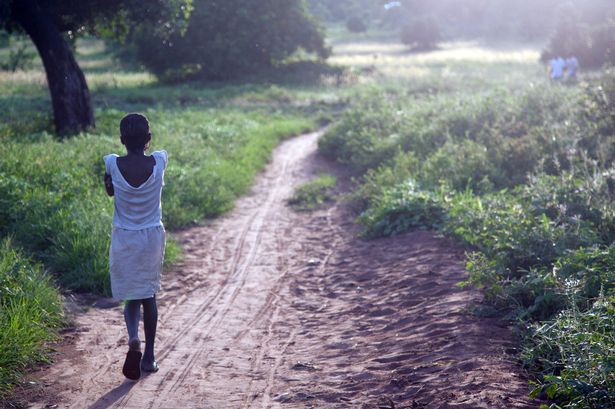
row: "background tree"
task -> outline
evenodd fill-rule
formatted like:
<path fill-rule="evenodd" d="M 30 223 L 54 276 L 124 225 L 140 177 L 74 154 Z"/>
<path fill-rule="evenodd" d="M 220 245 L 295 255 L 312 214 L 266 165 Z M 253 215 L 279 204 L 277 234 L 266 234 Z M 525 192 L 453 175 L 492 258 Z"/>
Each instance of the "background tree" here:
<path fill-rule="evenodd" d="M 168 38 L 162 37 L 147 26 L 140 28 L 133 37 L 136 48 L 137 57 L 146 67 L 160 78 L 167 81 L 180 81 L 193 78 L 209 80 L 225 80 L 239 77 L 266 69 L 282 62 L 299 49 L 326 59 L 329 53 L 319 26 L 308 12 L 302 0 L 261 0 L 257 1 L 233 0 L 195 0 L 194 9 L 190 17 L 188 27 L 184 35 L 175 34 Z"/>
<path fill-rule="evenodd" d="M 564 57 L 577 56 L 582 67 L 598 68 L 604 65 L 615 65 L 615 6 L 611 4 L 602 8 L 601 18 L 597 18 L 595 13 L 583 13 L 583 9 L 570 4 L 559 9 L 557 24 L 541 56 L 541 60 L 545 62 L 554 57 L 560 56 Z"/>
<path fill-rule="evenodd" d="M 434 49 L 441 39 L 440 31 L 436 19 L 432 17 L 428 17 L 426 18 L 414 19 L 404 25 L 401 30 L 401 41 L 413 49 L 418 50 L 427 50 Z"/>
<path fill-rule="evenodd" d="M 35 45 L 43 63 L 51 96 L 56 132 L 60 135 L 77 133 L 95 125 L 88 87 L 84 76 L 74 57 L 73 52 L 65 38 L 65 34 L 71 37 L 86 32 L 101 32 L 119 37 L 126 34 L 132 25 L 139 22 L 145 22 L 160 35 L 169 34 L 180 28 L 182 21 L 189 15 L 191 0 L 1 0 L 0 5 L 0 27 L 10 32 L 25 32 Z"/>
<path fill-rule="evenodd" d="M 361 33 L 367 31 L 367 26 L 365 22 L 361 17 L 357 16 L 351 16 L 346 23 L 346 26 L 348 30 L 354 33 Z"/>

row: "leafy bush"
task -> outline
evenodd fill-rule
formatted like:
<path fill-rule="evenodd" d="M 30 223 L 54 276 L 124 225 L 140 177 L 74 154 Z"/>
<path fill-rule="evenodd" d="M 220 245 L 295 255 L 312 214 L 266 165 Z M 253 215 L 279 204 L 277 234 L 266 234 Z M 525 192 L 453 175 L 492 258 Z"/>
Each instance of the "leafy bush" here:
<path fill-rule="evenodd" d="M 538 169 L 541 164 L 552 172 L 558 172 L 557 167 L 569 166 L 568 159 L 569 153 L 577 138 L 578 128 L 566 119 L 577 102 L 574 91 L 542 87 L 514 92 L 492 91 L 487 94 L 454 96 L 446 94 L 426 97 L 409 95 L 400 90 L 387 91 L 373 90 L 342 114 L 341 120 L 332 127 L 319 142 L 319 148 L 325 155 L 350 166 L 359 175 L 383 165 L 390 166 L 398 152 L 410 152 L 422 164 L 414 172 L 413 178 L 430 189 L 432 183 L 442 183 L 463 190 L 471 177 L 469 186 L 482 191 L 515 186 L 526 181 L 528 174 Z"/>
<path fill-rule="evenodd" d="M 587 86 L 585 90 L 584 97 L 581 101 L 582 110 L 581 114 L 584 125 L 585 131 L 581 136 L 579 143 L 580 148 L 586 150 L 591 157 L 597 160 L 603 166 L 607 166 L 615 160 L 615 71 L 609 69 L 598 82 Z"/>
<path fill-rule="evenodd" d="M 562 15 L 550 40 L 547 46 L 542 52 L 541 59 L 545 61 L 558 56 L 568 57 L 571 56 L 576 56 L 579 60 L 582 67 L 598 68 L 607 64 L 615 64 L 615 19 L 609 18 L 599 24 L 588 24 L 582 21 L 572 11 Z"/>
<path fill-rule="evenodd" d="M 133 39 L 137 52 L 137 57 L 144 65 L 161 79 L 170 82 L 177 82 L 192 78 L 199 78 L 209 80 L 222 80 L 244 76 L 260 70 L 268 69 L 277 64 L 281 63 L 299 49 L 315 54 L 321 58 L 326 58 L 329 53 L 319 27 L 306 10 L 303 2 L 299 0 L 266 0 L 255 2 L 247 2 L 239 0 L 230 0 L 219 2 L 196 0 L 191 14 L 187 31 L 183 34 L 175 34 L 168 39 L 161 37 L 151 28 L 144 26 L 137 30 Z"/>
<path fill-rule="evenodd" d="M 489 191 L 492 185 L 489 178 L 496 172 L 489 160 L 486 147 L 471 140 L 464 140 L 460 142 L 448 141 L 435 152 L 427 158 L 421 168 L 419 178 L 424 186 L 434 186 L 445 185 L 455 190 L 462 191 L 468 188 L 478 191 Z"/>
<path fill-rule="evenodd" d="M 17 250 L 9 239 L 4 239 L 0 244 L 0 402 L 10 392 L 11 386 L 19 380 L 20 375 L 37 362 L 46 361 L 49 349 L 46 344 L 56 338 L 55 330 L 63 324 L 64 320 L 61 298 L 49 276 L 43 271 L 40 265 L 34 263 Z"/>
<path fill-rule="evenodd" d="M 416 183 L 412 181 L 407 182 L 384 190 L 381 197 L 375 201 L 367 211 L 361 214 L 359 219 L 366 227 L 364 234 L 369 237 L 389 236 L 399 234 L 407 231 L 411 228 L 437 228 L 442 224 L 444 217 L 444 210 L 438 198 L 435 194 L 418 189 Z"/>
<path fill-rule="evenodd" d="M 615 297 L 602 296 L 596 300 L 588 310 L 581 312 L 573 308 L 564 311 L 552 322 L 534 326 L 523 355 L 526 365 L 535 371 L 544 374 L 543 380 L 533 391 L 531 396 L 535 396 L 544 391 L 549 398 L 565 405 L 566 408 L 610 408 L 615 400 L 615 338 Z"/>
<path fill-rule="evenodd" d="M 324 174 L 298 187 L 292 197 L 287 202 L 294 208 L 298 210 L 312 210 L 317 208 L 327 201 L 333 200 L 333 193 L 332 191 L 336 184 L 336 179 L 330 175 Z"/>

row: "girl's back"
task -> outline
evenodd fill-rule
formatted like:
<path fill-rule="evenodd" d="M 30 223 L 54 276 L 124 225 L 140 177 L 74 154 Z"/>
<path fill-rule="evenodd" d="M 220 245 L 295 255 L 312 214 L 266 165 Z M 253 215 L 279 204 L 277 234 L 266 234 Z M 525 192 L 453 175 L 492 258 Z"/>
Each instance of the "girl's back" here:
<path fill-rule="evenodd" d="M 151 156 L 144 156 L 140 159 L 130 161 L 128 156 L 123 157 L 113 154 L 105 156 L 106 172 L 111 175 L 115 197 L 114 204 L 114 218 L 113 223 L 114 227 L 132 230 L 138 230 L 162 225 L 161 218 L 161 207 L 160 203 L 162 186 L 164 185 L 164 171 L 167 161 L 167 154 L 165 150 L 153 152 Z"/>

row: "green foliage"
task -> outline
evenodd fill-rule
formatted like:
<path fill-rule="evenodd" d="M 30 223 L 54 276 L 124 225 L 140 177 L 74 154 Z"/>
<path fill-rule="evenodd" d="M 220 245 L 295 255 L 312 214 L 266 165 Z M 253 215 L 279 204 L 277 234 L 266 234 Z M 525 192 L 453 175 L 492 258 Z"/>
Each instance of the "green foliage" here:
<path fill-rule="evenodd" d="M 307 210 L 313 210 L 321 206 L 326 202 L 334 200 L 333 190 L 336 184 L 336 178 L 327 174 L 323 174 L 310 181 L 305 183 L 297 188 L 292 196 L 288 201 L 289 205 L 298 210 L 304 211 Z"/>
<path fill-rule="evenodd" d="M 34 263 L 16 249 L 10 239 L 4 239 L 0 244 L 0 404 L 10 391 L 12 385 L 16 383 L 24 372 L 37 362 L 46 361 L 49 350 L 47 343 L 56 338 L 55 330 L 63 324 L 64 320 L 61 298 L 50 278 L 42 269 L 40 265 Z"/>
<path fill-rule="evenodd" d="M 444 217 L 444 210 L 437 196 L 427 191 L 417 189 L 416 183 L 412 181 L 407 182 L 384 190 L 379 198 L 373 202 L 371 207 L 358 218 L 366 227 L 364 234 L 369 237 L 388 236 L 399 234 L 407 231 L 411 228 L 437 228 L 442 224 Z"/>
<path fill-rule="evenodd" d="M 351 167 L 360 179 L 361 185 L 353 195 L 354 203 L 361 212 L 359 219 L 369 237 L 398 234 L 413 228 L 437 228 L 465 244 L 472 250 L 467 259 L 468 281 L 462 284 L 482 287 L 487 300 L 501 312 L 530 325 L 523 357 L 525 364 L 538 376 L 536 394 L 542 391 L 557 402 L 554 407 L 587 408 L 607 408 L 613 400 L 615 385 L 613 376 L 615 267 L 613 242 L 615 238 L 615 171 L 612 164 L 613 106 L 613 75 L 608 74 L 581 89 L 535 86 L 509 91 L 498 90 L 479 94 L 457 90 L 455 94 L 442 91 L 427 95 L 414 95 L 403 90 L 382 89 L 361 96 L 321 140 L 320 149 L 327 155 Z"/>
<path fill-rule="evenodd" d="M 586 132 L 583 133 L 579 142 L 579 146 L 585 150 L 603 166 L 607 166 L 615 160 L 615 71 L 609 69 L 598 83 L 586 86 L 584 98 L 581 100 L 582 106 L 582 118 Z"/>
<path fill-rule="evenodd" d="M 108 265 L 108 249 L 111 229 L 112 199 L 106 197 L 102 187 L 103 155 L 113 151 L 121 154 L 123 150 L 117 138 L 109 136 L 117 133 L 117 127 L 123 113 L 115 110 L 99 112 L 99 127 L 96 134 L 87 134 L 69 141 L 57 141 L 47 135 L 36 141 L 5 140 L 2 145 L 4 154 L 0 160 L 0 233 L 13 235 L 16 242 L 34 254 L 58 275 L 58 279 L 65 288 L 77 291 L 91 291 L 109 295 Z M 265 165 L 272 149 L 282 137 L 306 129 L 310 124 L 308 120 L 255 113 L 249 114 L 231 110 L 227 111 L 204 112 L 198 109 L 184 109 L 180 112 L 164 110 L 148 112 L 154 133 L 153 148 L 162 147 L 169 152 L 170 160 L 163 197 L 163 213 L 165 225 L 171 229 L 196 223 L 206 217 L 213 217 L 229 209 L 236 197 L 247 190 L 255 173 Z"/>
<path fill-rule="evenodd" d="M 14 72 L 18 70 L 24 70 L 30 68 L 36 55 L 32 52 L 31 52 L 26 44 L 21 44 L 10 51 L 7 61 L 0 64 L 0 69 L 2 70 Z"/>
<path fill-rule="evenodd" d="M 136 32 L 133 39 L 137 52 L 137 57 L 144 65 L 161 79 L 170 82 L 176 82 L 192 78 L 211 80 L 224 80 L 252 74 L 256 71 L 268 69 L 283 62 L 300 49 L 306 52 L 315 54 L 321 58 L 326 58 L 330 52 L 325 45 L 320 28 L 308 13 L 303 2 L 299 0 L 267 0 L 255 2 L 248 2 L 237 0 L 220 2 L 205 0 L 195 0 L 187 31 L 183 34 L 177 34 L 168 38 L 159 36 L 149 25 L 143 25 Z"/>
<path fill-rule="evenodd" d="M 564 408 L 610 408 L 615 400 L 615 338 L 615 297 L 598 297 L 589 310 L 581 312 L 573 308 L 562 312 L 551 322 L 533 327 L 531 336 L 523 354 L 526 364 L 533 370 L 544 374 L 543 380 L 532 392 L 531 396 L 536 396 L 542 391 L 551 399 L 563 404 Z"/>
<path fill-rule="evenodd" d="M 543 61 L 559 56 L 565 57 L 576 56 L 579 60 L 582 67 L 591 67 L 596 68 L 607 64 L 611 65 L 615 64 L 615 14 L 615 8 L 610 8 L 611 15 L 606 11 L 601 22 L 585 22 L 574 8 L 565 8 L 561 13 L 555 30 L 541 56 Z"/>
<path fill-rule="evenodd" d="M 181 31 L 190 12 L 192 0 L 156 0 L 145 2 L 134 0 L 107 0 L 103 2 L 95 0 L 30 0 L 26 7 L 36 8 L 52 19 L 64 32 L 68 32 L 70 36 L 81 34 L 87 31 L 94 33 L 107 34 L 121 39 L 130 31 L 132 26 L 141 22 L 148 22 L 159 34 L 167 36 L 176 31 Z M 13 4 L 21 0 L 9 0 L 2 2 L 0 9 L 0 27 L 12 31 L 19 31 L 19 27 L 14 19 Z"/>
<path fill-rule="evenodd" d="M 574 90 L 540 87 L 517 92 L 498 90 L 480 94 L 449 95 L 445 92 L 430 96 L 408 94 L 402 90 L 374 90 L 343 113 L 342 120 L 335 124 L 319 142 L 320 149 L 326 155 L 348 165 L 359 174 L 390 163 L 398 151 L 410 151 L 421 163 L 414 177 L 420 184 L 430 186 L 440 182 L 463 191 L 468 186 L 479 191 L 491 188 L 498 189 L 518 185 L 526 180 L 527 174 L 537 169 L 541 164 L 555 171 L 555 163 L 566 167 L 569 149 L 576 138 L 576 125 L 565 120 L 576 101 Z M 521 114 L 525 121 L 517 120 Z"/>

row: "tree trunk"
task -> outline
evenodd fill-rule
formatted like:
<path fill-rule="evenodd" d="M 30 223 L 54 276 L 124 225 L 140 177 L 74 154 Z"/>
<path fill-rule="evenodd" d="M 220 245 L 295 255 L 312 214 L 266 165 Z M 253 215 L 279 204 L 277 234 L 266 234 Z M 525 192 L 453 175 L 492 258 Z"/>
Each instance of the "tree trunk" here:
<path fill-rule="evenodd" d="M 61 136 L 78 133 L 95 126 L 89 91 L 83 74 L 77 63 L 69 46 L 62 36 L 55 23 L 57 16 L 53 16 L 40 7 L 36 0 L 19 0 L 12 2 L 12 14 L 15 19 L 30 37 L 37 49 L 45 67 L 52 102 L 56 132 Z"/>

